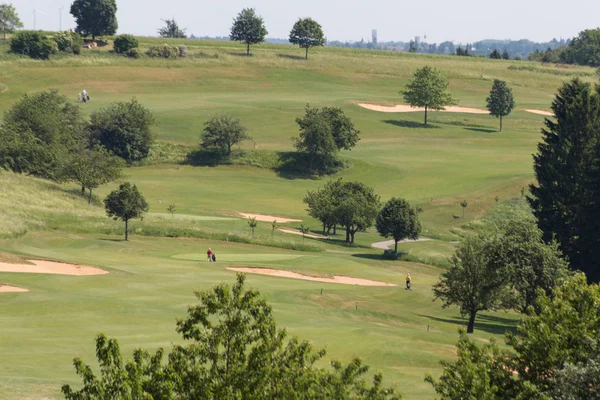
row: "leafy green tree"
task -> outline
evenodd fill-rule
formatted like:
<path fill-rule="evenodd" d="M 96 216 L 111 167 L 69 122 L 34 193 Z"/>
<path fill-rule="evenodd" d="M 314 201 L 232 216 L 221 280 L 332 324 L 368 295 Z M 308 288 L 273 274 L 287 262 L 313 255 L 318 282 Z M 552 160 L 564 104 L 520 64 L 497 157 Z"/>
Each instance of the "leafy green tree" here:
<path fill-rule="evenodd" d="M 492 59 L 502 59 L 502 56 L 500 52 L 496 49 L 495 49 L 489 54 L 489 58 Z"/>
<path fill-rule="evenodd" d="M 579 35 L 570 41 L 565 51 L 560 56 L 561 61 L 571 64 L 585 65 L 595 67 L 600 67 L 600 28 L 588 29 L 579 33 Z"/>
<path fill-rule="evenodd" d="M 336 196 L 339 188 L 342 184 L 342 179 L 341 178 L 337 180 L 327 182 L 323 188 L 312 191 L 308 191 L 303 201 L 307 206 L 308 215 L 320 221 L 323 227 L 323 235 L 329 234 L 332 228 L 335 228 L 337 221 L 336 209 L 339 204 L 339 200 Z"/>
<path fill-rule="evenodd" d="M 168 207 L 167 206 L 167 211 L 172 214 L 172 218 L 174 218 L 174 214 L 176 210 L 176 206 L 175 203 L 170 203 Z"/>
<path fill-rule="evenodd" d="M 140 161 L 148 156 L 154 137 L 151 128 L 156 122 L 152 112 L 140 104 L 134 97 L 130 102 L 115 102 L 91 115 L 90 130 L 93 139 L 118 156 L 129 162 Z"/>
<path fill-rule="evenodd" d="M 3 39 L 6 40 L 6 33 L 13 33 L 16 29 L 24 27 L 13 5 L 11 4 L 2 3 L 0 6 L 0 30 L 3 34 Z"/>
<path fill-rule="evenodd" d="M 310 228 L 308 226 L 304 226 L 304 224 L 301 224 L 300 228 L 299 228 L 301 232 L 303 237 L 303 241 L 304 241 L 305 235 L 309 233 L 310 232 Z"/>
<path fill-rule="evenodd" d="M 118 25 L 116 16 L 117 12 L 116 0 L 74 0 L 71 6 L 70 11 L 77 23 L 76 32 L 85 37 L 92 36 L 92 40 L 95 40 L 96 36 L 113 35 L 117 32 Z"/>
<path fill-rule="evenodd" d="M 52 40 L 45 35 L 39 32 L 27 31 L 16 32 L 10 40 L 10 44 L 11 52 L 17 54 L 28 56 L 34 59 L 48 60 L 50 56 L 54 50 L 54 44 Z"/>
<path fill-rule="evenodd" d="M 60 181 L 63 163 L 68 157 L 70 152 L 79 150 L 81 143 L 87 143 L 88 137 L 85 128 L 85 122 L 82 117 L 79 106 L 70 101 L 56 90 L 49 90 L 32 94 L 26 94 L 5 113 L 3 123 L 3 129 L 0 129 L 0 166 L 18 173 L 26 173 L 52 180 Z"/>
<path fill-rule="evenodd" d="M 409 202 L 401 198 L 392 198 L 387 202 L 379 213 L 376 220 L 376 228 L 380 235 L 386 238 L 393 237 L 395 244 L 395 251 L 397 254 L 397 245 L 399 241 L 407 239 L 414 240 L 418 240 L 421 230 L 421 224 L 418 218 L 418 211 L 410 205 Z"/>
<path fill-rule="evenodd" d="M 64 175 L 64 179 L 72 180 L 78 183 L 82 188 L 82 193 L 87 188 L 89 191 L 88 203 L 91 203 L 93 189 L 110 182 L 123 178 L 122 170 L 125 166 L 124 160 L 114 155 L 103 147 L 99 146 L 90 149 L 83 149 L 77 152 L 72 153 L 66 162 Z"/>
<path fill-rule="evenodd" d="M 186 31 L 185 29 L 181 29 L 178 25 L 174 18 L 172 19 L 162 20 L 165 24 L 165 26 L 158 29 L 158 34 L 159 32 L 160 37 L 169 38 L 187 38 Z"/>
<path fill-rule="evenodd" d="M 505 283 L 501 271 L 493 266 L 489 261 L 488 246 L 491 238 L 485 233 L 480 233 L 473 236 L 467 237 L 458 244 L 455 254 L 451 257 L 451 268 L 441 275 L 439 282 L 433 286 L 434 300 L 441 299 L 444 308 L 454 305 L 458 306 L 461 314 L 468 317 L 467 333 L 473 333 L 477 313 L 481 311 L 496 310 L 506 308 L 506 294 Z"/>
<path fill-rule="evenodd" d="M 444 110 L 446 106 L 457 103 L 447 91 L 448 85 L 448 81 L 440 75 L 436 69 L 426 66 L 417 70 L 414 75 L 414 79 L 408 84 L 405 90 L 400 92 L 404 97 L 405 101 L 412 107 L 425 107 L 425 113 L 424 124 L 427 125 L 427 113 L 429 109 L 434 110 Z"/>
<path fill-rule="evenodd" d="M 293 337 L 287 340 L 287 332 L 277 328 L 272 309 L 255 289 L 245 290 L 245 275 L 239 274 L 234 285 L 221 284 L 209 290 L 196 293 L 199 303 L 188 308 L 188 317 L 177 322 L 177 331 L 189 344 L 174 345 L 166 363 L 161 362 L 165 351 L 161 348 L 153 355 L 142 349 L 135 350 L 132 361 L 124 363 L 117 341 L 100 334 L 97 338 L 96 354 L 100 365 L 101 375 L 96 378 L 91 368 L 78 359 L 73 362 L 77 372 L 82 378 L 84 387 L 75 393 L 68 384 L 62 390 L 67 400 L 140 399 L 286 399 L 309 400 L 344 399 L 371 400 L 398 400 L 402 398 L 394 389 L 384 387 L 382 374 L 374 374 L 373 383 L 369 385 L 363 377 L 370 369 L 359 359 L 354 359 L 347 366 L 333 360 L 331 370 L 314 365 L 326 355 L 324 350 L 314 350 L 310 343 Z"/>
<path fill-rule="evenodd" d="M 548 117 L 545 121 L 546 128 L 542 130 L 543 140 L 538 146 L 538 152 L 534 156 L 534 171 L 538 182 L 529 186 L 532 196 L 528 198 L 546 241 L 556 238 L 562 251 L 570 261 L 572 268 L 584 271 L 590 281 L 600 282 L 600 269 L 597 261 L 600 257 L 600 238 L 597 234 L 597 227 L 600 223 L 600 215 L 597 210 L 597 200 L 600 195 L 600 149 L 598 145 L 600 138 L 600 95 L 592 90 L 591 86 L 576 78 L 560 87 L 551 107 L 557 120 Z"/>
<path fill-rule="evenodd" d="M 338 204 L 335 211 L 337 222 L 346 229 L 346 243 L 354 243 L 355 233 L 359 231 L 365 231 L 372 226 L 376 219 L 380 208 L 380 199 L 373 189 L 360 182 L 342 182 L 334 194 L 337 199 Z"/>
<path fill-rule="evenodd" d="M 512 89 L 508 87 L 505 81 L 495 79 L 489 95 L 486 100 L 487 102 L 487 108 L 490 114 L 500 119 L 500 132 L 502 132 L 502 118 L 510 114 L 515 105 Z"/>
<path fill-rule="evenodd" d="M 125 222 L 125 240 L 128 241 L 128 224 L 131 219 L 142 218 L 143 214 L 147 212 L 149 207 L 148 204 L 135 185 L 131 185 L 128 181 L 119 186 L 119 189 L 112 191 L 104 200 L 106 212 L 108 216 L 116 220 L 121 220 Z"/>
<path fill-rule="evenodd" d="M 255 229 L 257 227 L 258 223 L 255 217 L 251 218 L 247 221 L 249 226 L 251 229 L 252 233 L 252 237 L 254 237 Z"/>
<path fill-rule="evenodd" d="M 202 146 L 208 148 L 215 147 L 230 156 L 232 146 L 240 143 L 245 140 L 251 140 L 251 137 L 247 133 L 247 128 L 241 123 L 240 119 L 225 115 L 218 115 L 205 122 L 202 137 Z"/>
<path fill-rule="evenodd" d="M 114 40 L 113 46 L 116 53 L 121 54 L 126 54 L 132 49 L 139 47 L 139 43 L 138 39 L 134 36 L 129 34 L 122 34 L 117 36 Z"/>
<path fill-rule="evenodd" d="M 246 44 L 247 48 L 247 55 L 250 55 L 250 45 L 264 42 L 264 39 L 268 32 L 264 24 L 263 18 L 256 15 L 255 10 L 251 8 L 247 8 L 242 10 L 234 20 L 230 33 L 230 40 L 235 41 L 239 41 Z"/>
<path fill-rule="evenodd" d="M 468 201 L 466 200 L 464 200 L 460 202 L 460 205 L 463 211 L 462 216 L 464 219 L 465 209 L 466 209 L 468 205 Z"/>
<path fill-rule="evenodd" d="M 305 57 L 308 60 L 308 52 L 310 47 L 323 46 L 324 42 L 324 34 L 321 25 L 312 19 L 310 18 L 300 18 L 294 25 L 290 33 L 289 42 L 298 46 L 306 50 Z"/>

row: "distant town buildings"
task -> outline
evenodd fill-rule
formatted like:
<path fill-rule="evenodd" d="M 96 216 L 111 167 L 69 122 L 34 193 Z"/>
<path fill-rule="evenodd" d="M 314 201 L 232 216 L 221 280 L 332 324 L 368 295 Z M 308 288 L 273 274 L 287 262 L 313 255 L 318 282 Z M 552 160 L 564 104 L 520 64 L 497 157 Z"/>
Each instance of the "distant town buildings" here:
<path fill-rule="evenodd" d="M 373 44 L 377 44 L 378 43 L 377 36 L 377 29 L 372 29 L 372 42 Z"/>

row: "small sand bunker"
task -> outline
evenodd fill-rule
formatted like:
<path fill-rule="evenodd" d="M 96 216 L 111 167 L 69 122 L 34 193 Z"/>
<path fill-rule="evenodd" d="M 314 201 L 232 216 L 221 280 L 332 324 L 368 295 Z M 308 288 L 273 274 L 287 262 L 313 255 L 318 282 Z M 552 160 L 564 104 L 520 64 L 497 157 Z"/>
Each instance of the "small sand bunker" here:
<path fill-rule="evenodd" d="M 3 284 L 0 283 L 0 293 L 9 293 L 24 292 L 28 292 L 28 289 L 18 287 L 9 285 Z"/>
<path fill-rule="evenodd" d="M 278 223 L 299 222 L 303 221 L 302 220 L 279 217 L 269 215 L 255 214 L 241 213 L 237 213 L 244 218 L 249 219 L 255 218 L 258 221 L 267 222 L 271 222 L 275 221 Z"/>
<path fill-rule="evenodd" d="M 279 228 L 278 230 L 285 233 L 299 235 L 303 235 L 302 233 L 302 232 L 295 230 L 291 229 Z M 317 239 L 328 239 L 328 237 L 317 235 L 306 233 L 308 234 L 304 234 L 305 238 L 306 237 Z"/>
<path fill-rule="evenodd" d="M 109 274 L 108 272 L 98 268 L 94 267 L 70 264 L 58 262 L 38 260 L 27 260 L 30 264 L 12 264 L 0 262 L 0 272 L 32 273 L 45 274 L 72 275 L 80 276 L 99 275 Z"/>
<path fill-rule="evenodd" d="M 363 103 L 358 103 L 359 106 L 366 109 L 374 111 L 389 113 L 398 113 L 417 112 L 421 112 L 425 110 L 424 108 L 416 107 L 412 107 L 408 105 L 404 105 L 386 106 L 371 104 Z M 443 110 L 439 112 L 456 113 L 486 114 L 490 114 L 488 110 L 474 108 L 454 106 L 448 106 Z M 434 110 L 427 110 L 430 112 L 437 112 Z"/>
<path fill-rule="evenodd" d="M 531 109 L 527 109 L 524 111 L 531 113 L 539 115 L 548 116 L 553 116 L 555 115 L 551 112 L 542 110 Z"/>
<path fill-rule="evenodd" d="M 398 285 L 382 282 L 344 276 L 336 275 L 332 278 L 323 278 L 304 275 L 296 273 L 290 271 L 260 268 L 237 267 L 226 268 L 233 271 L 253 274 L 257 274 L 278 277 L 304 280 L 329 283 L 364 286 L 384 286 L 393 287 Z"/>

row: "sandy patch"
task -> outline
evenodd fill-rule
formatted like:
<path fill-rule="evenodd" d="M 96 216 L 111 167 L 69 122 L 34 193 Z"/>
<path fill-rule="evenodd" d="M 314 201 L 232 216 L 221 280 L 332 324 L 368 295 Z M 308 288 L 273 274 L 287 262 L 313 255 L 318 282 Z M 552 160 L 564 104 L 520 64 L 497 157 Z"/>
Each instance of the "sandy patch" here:
<path fill-rule="evenodd" d="M 425 108 L 413 107 L 406 105 L 384 106 L 372 104 L 362 103 L 358 103 L 359 106 L 366 109 L 374 111 L 389 113 L 396 113 L 419 112 L 425 111 Z M 489 114 L 489 111 L 482 109 L 454 106 L 449 106 L 440 112 L 455 113 L 487 114 Z M 437 112 L 434 110 L 427 110 L 430 112 Z"/>
<path fill-rule="evenodd" d="M 531 113 L 539 115 L 548 116 L 553 116 L 555 115 L 551 112 L 542 110 L 531 109 L 527 109 L 524 111 Z"/>
<path fill-rule="evenodd" d="M 24 292 L 28 292 L 28 289 L 26 289 L 9 285 L 1 284 L 0 282 L 0 293 L 5 293 Z"/>
<path fill-rule="evenodd" d="M 258 274 L 278 277 L 305 280 L 319 282 L 343 284 L 349 285 L 370 286 L 398 286 L 395 284 L 382 282 L 344 276 L 336 275 L 332 278 L 326 278 L 316 277 L 295 273 L 290 271 L 260 268 L 236 267 L 226 268 L 233 271 L 254 274 Z"/>
<path fill-rule="evenodd" d="M 303 235 L 302 232 L 295 230 L 291 229 L 279 228 L 278 230 L 285 233 L 299 235 Z M 307 233 L 303 236 L 316 239 L 328 239 L 328 237 L 317 235 Z"/>
<path fill-rule="evenodd" d="M 278 223 L 299 222 L 303 221 L 302 220 L 279 217 L 269 215 L 255 214 L 241 213 L 237 213 L 244 218 L 249 219 L 256 218 L 257 221 L 267 222 L 271 222 L 275 221 Z"/>
<path fill-rule="evenodd" d="M 49 261 L 37 260 L 27 260 L 30 264 L 13 264 L 0 262 L 0 272 L 34 273 L 45 274 L 74 275 L 78 276 L 101 275 L 108 274 L 108 272 L 98 268 L 94 267 Z"/>

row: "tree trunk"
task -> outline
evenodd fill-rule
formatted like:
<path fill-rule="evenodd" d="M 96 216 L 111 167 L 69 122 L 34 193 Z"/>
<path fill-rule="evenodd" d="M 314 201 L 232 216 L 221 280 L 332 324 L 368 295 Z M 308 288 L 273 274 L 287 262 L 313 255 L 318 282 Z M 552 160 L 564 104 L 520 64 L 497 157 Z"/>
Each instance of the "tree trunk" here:
<path fill-rule="evenodd" d="M 128 220 L 125 220 L 125 241 L 128 241 Z"/>
<path fill-rule="evenodd" d="M 397 253 L 398 240 L 395 239 L 395 253 Z"/>
<path fill-rule="evenodd" d="M 351 231 L 351 241 L 352 245 L 354 243 L 355 231 Z"/>
<path fill-rule="evenodd" d="M 228 144 L 228 153 L 227 151 L 228 157 L 229 157 L 231 153 L 231 144 Z"/>
<path fill-rule="evenodd" d="M 500 116 L 500 132 L 502 132 L 502 116 Z"/>
<path fill-rule="evenodd" d="M 327 224 L 323 223 L 323 236 L 327 235 L 326 234 L 326 225 Z"/>
<path fill-rule="evenodd" d="M 83 185 L 81 189 L 81 194 L 84 195 L 85 195 L 85 188 Z"/>
<path fill-rule="evenodd" d="M 337 226 L 335 223 L 333 226 L 333 235 L 337 235 Z"/>
<path fill-rule="evenodd" d="M 306 47 L 306 51 L 305 58 L 307 61 L 308 57 L 308 49 L 310 48 Z"/>
<path fill-rule="evenodd" d="M 250 43 L 247 43 L 247 56 L 249 56 L 250 52 L 249 53 L 250 49 Z"/>
<path fill-rule="evenodd" d="M 428 107 L 426 104 L 425 108 L 424 119 L 424 125 L 427 125 L 427 117 Z"/>
<path fill-rule="evenodd" d="M 473 333 L 474 331 L 474 325 L 477 311 L 472 311 L 470 314 L 467 329 L 467 333 Z"/>
<path fill-rule="evenodd" d="M 91 204 L 92 196 L 92 187 L 91 189 L 90 187 L 89 192 L 88 204 Z"/>
<path fill-rule="evenodd" d="M 347 226 L 346 231 L 346 243 L 350 243 L 350 238 L 349 229 Z"/>

